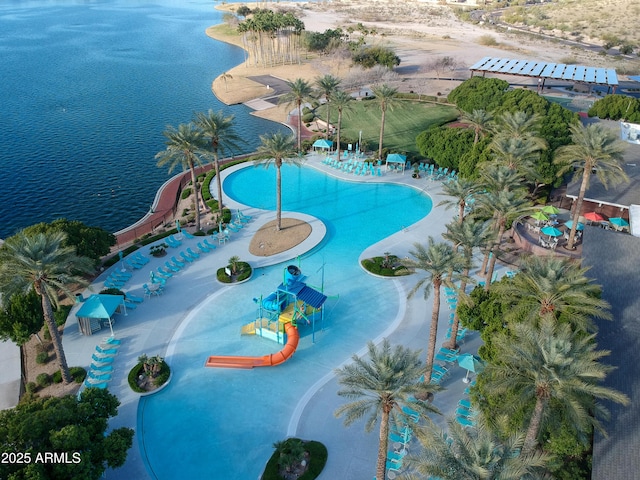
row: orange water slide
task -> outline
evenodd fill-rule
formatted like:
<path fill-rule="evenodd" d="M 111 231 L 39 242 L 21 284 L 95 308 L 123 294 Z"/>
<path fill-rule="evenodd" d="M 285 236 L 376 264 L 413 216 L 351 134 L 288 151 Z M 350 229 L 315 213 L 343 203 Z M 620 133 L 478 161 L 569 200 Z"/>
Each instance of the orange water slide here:
<path fill-rule="evenodd" d="M 284 324 L 287 337 L 287 341 L 282 350 L 276 353 L 267 355 L 260 357 L 234 356 L 210 356 L 205 364 L 206 367 L 229 368 L 238 368 L 249 369 L 257 367 L 275 366 L 283 363 L 291 357 L 296 350 L 299 342 L 299 333 L 297 328 L 291 323 Z"/>

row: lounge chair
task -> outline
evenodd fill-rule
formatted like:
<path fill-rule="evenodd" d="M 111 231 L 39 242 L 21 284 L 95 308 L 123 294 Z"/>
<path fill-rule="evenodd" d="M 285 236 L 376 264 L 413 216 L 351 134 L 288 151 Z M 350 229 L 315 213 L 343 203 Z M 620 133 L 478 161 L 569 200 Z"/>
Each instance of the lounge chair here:
<path fill-rule="evenodd" d="M 144 265 L 148 264 L 150 260 L 146 257 L 140 252 L 136 252 L 134 256 L 134 260 L 139 263 L 143 265 Z"/>
<path fill-rule="evenodd" d="M 129 280 L 132 276 L 132 274 L 128 272 L 115 271 L 110 274 L 110 277 L 112 277 L 116 279 L 121 281 L 125 281 Z"/>
<path fill-rule="evenodd" d="M 172 256 L 170 260 L 172 261 L 174 265 L 181 268 L 185 266 L 185 263 L 180 260 L 179 260 L 174 256 Z"/>
<path fill-rule="evenodd" d="M 94 353 L 91 358 L 93 362 L 99 365 L 109 364 L 113 362 L 113 356 L 104 356 Z"/>
<path fill-rule="evenodd" d="M 161 266 L 157 268 L 158 275 L 163 278 L 167 279 L 173 277 L 173 274 L 169 271 Z"/>
<path fill-rule="evenodd" d="M 187 262 L 189 263 L 193 263 L 194 259 L 191 258 L 185 251 L 181 251 L 179 255 Z"/>
<path fill-rule="evenodd" d="M 184 236 L 184 237 L 188 239 L 192 239 L 195 238 L 194 235 L 190 234 L 188 231 L 184 230 L 181 231 L 181 232 Z"/>
<path fill-rule="evenodd" d="M 475 425 L 475 422 L 465 417 L 457 416 L 456 417 L 456 421 L 461 425 L 464 427 L 471 427 Z"/>
<path fill-rule="evenodd" d="M 177 240 L 172 234 L 164 239 L 165 243 L 170 246 L 168 247 L 175 248 L 181 246 L 181 241 Z"/>
<path fill-rule="evenodd" d="M 418 422 L 420 418 L 420 414 L 416 411 L 405 405 L 402 408 L 403 413 L 411 419 L 414 423 Z"/>
<path fill-rule="evenodd" d="M 139 264 L 128 258 L 127 257 L 124 261 L 126 265 L 132 268 L 133 269 L 138 269 L 142 268 L 142 265 Z"/>
<path fill-rule="evenodd" d="M 471 402 L 467 399 L 460 399 L 458 403 L 459 406 L 462 406 L 469 409 L 473 407 L 472 406 Z"/>
<path fill-rule="evenodd" d="M 115 283 L 107 279 L 104 283 L 104 287 L 106 288 L 115 289 L 121 289 L 124 285 L 125 284 L 119 283 Z"/>
<path fill-rule="evenodd" d="M 201 242 L 198 242 L 196 246 L 202 253 L 207 253 L 211 251 L 212 250 Z"/>
<path fill-rule="evenodd" d="M 95 348 L 96 352 L 104 356 L 113 356 L 117 355 L 118 351 L 117 348 L 113 348 L 103 349 L 98 344 Z"/>
<path fill-rule="evenodd" d="M 91 379 L 87 378 L 86 378 L 84 382 L 84 386 L 87 388 L 93 388 L 106 389 L 107 387 L 107 381 L 95 381 Z"/>
<path fill-rule="evenodd" d="M 165 268 L 169 271 L 176 273 L 180 271 L 180 267 L 174 265 L 168 261 L 166 261 L 165 264 Z"/>
<path fill-rule="evenodd" d="M 119 339 L 117 339 L 113 336 L 109 336 L 103 338 L 102 344 L 116 345 L 120 345 L 121 344 L 121 340 Z"/>
<path fill-rule="evenodd" d="M 107 373 L 98 374 L 90 370 L 87 375 L 91 379 L 101 381 L 108 381 L 112 379 L 111 374 Z"/>
<path fill-rule="evenodd" d="M 113 370 L 113 366 L 111 365 L 104 364 L 100 365 L 96 365 L 95 363 L 91 363 L 90 369 L 99 372 L 112 372 Z"/>
<path fill-rule="evenodd" d="M 198 259 L 200 256 L 200 254 L 193 251 L 191 247 L 189 247 L 186 249 L 186 253 L 189 255 L 194 259 Z"/>
<path fill-rule="evenodd" d="M 210 242 L 209 241 L 208 237 L 207 239 L 203 240 L 202 244 L 207 247 L 211 249 L 212 251 L 216 249 L 217 247 L 216 245 Z"/>

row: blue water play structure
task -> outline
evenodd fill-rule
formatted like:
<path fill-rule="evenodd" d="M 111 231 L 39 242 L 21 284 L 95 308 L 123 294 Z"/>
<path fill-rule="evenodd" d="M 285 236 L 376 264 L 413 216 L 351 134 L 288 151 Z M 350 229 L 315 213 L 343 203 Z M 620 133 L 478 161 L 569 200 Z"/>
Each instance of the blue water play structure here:
<path fill-rule="evenodd" d="M 290 323 L 297 326 L 301 321 L 312 327 L 312 340 L 315 341 L 316 319 L 322 324 L 324 317 L 324 304 L 328 297 L 319 291 L 307 285 L 299 267 L 291 265 L 284 268 L 283 281 L 276 290 L 265 297 L 253 298 L 258 305 L 256 319 L 252 322 L 243 326 L 240 334 L 247 335 L 258 335 L 275 341 L 282 344 L 286 343 L 286 324 Z"/>

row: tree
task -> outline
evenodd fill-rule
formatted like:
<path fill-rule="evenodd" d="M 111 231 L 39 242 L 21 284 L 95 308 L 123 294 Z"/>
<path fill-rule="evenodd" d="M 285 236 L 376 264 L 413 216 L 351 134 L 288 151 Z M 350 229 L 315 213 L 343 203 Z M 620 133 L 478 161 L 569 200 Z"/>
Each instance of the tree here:
<path fill-rule="evenodd" d="M 431 380 L 432 369 L 435 353 L 440 305 L 440 289 L 443 284 L 452 286 L 457 277 L 454 273 L 461 270 L 464 266 L 462 257 L 455 251 L 451 245 L 445 242 L 436 243 L 430 235 L 427 246 L 418 243 L 414 243 L 414 250 L 410 250 L 409 254 L 415 258 L 402 262 L 409 268 L 425 271 L 426 275 L 419 280 L 409 293 L 409 299 L 419 290 L 423 289 L 424 300 L 427 300 L 432 288 L 434 297 L 432 311 L 427 354 L 426 358 L 427 370 L 424 381 L 428 384 Z"/>
<path fill-rule="evenodd" d="M 509 335 L 502 334 L 493 341 L 499 352 L 497 362 L 489 364 L 483 373 L 487 379 L 486 389 L 488 393 L 506 398 L 509 391 L 517 396 L 508 407 L 519 408 L 524 405 L 530 407 L 530 417 L 522 453 L 529 454 L 539 445 L 539 434 L 544 421 L 552 417 L 549 408 L 562 412 L 566 418 L 570 418 L 577 431 L 585 436 L 590 434 L 593 427 L 605 434 L 597 415 L 605 419 L 609 412 L 596 400 L 603 399 L 626 405 L 630 400 L 623 394 L 599 384 L 613 368 L 599 362 L 611 352 L 596 349 L 595 335 L 586 335 L 579 331 L 573 331 L 568 323 L 559 324 L 552 318 L 542 317 L 538 325 L 525 322 L 517 323 L 512 326 Z"/>
<path fill-rule="evenodd" d="M 503 96 L 509 87 L 509 83 L 503 80 L 491 78 L 485 78 L 478 76 L 474 76 L 464 82 L 455 88 L 449 93 L 448 98 L 449 102 L 454 103 L 457 107 L 466 112 L 473 112 L 473 110 L 478 110 L 493 111 L 501 104 Z"/>
<path fill-rule="evenodd" d="M 385 66 L 388 69 L 392 69 L 400 64 L 401 60 L 393 51 L 385 47 L 379 46 L 368 46 L 360 49 L 353 57 L 353 62 L 356 64 L 361 66 L 366 69 L 370 69 L 377 65 Z"/>
<path fill-rule="evenodd" d="M 454 206 L 458 208 L 458 223 L 462 223 L 465 217 L 465 211 L 468 201 L 472 199 L 474 194 L 480 191 L 479 183 L 465 179 L 459 179 L 454 182 L 446 182 L 442 184 L 442 195 L 446 195 L 454 198 L 442 200 L 437 206 L 444 206 L 447 208 Z"/>
<path fill-rule="evenodd" d="M 549 318 L 558 321 L 562 320 L 571 324 L 573 329 L 588 332 L 596 331 L 590 318 L 610 319 L 609 304 L 600 298 L 601 288 L 590 280 L 586 275 L 588 269 L 568 258 L 533 255 L 523 261 L 522 270 L 509 282 L 497 284 L 496 291 L 511 305 L 504 320 L 520 319 L 536 325 L 542 318 Z"/>
<path fill-rule="evenodd" d="M 14 294 L 0 305 L 0 340 L 4 341 L 9 339 L 19 346 L 24 345 L 35 333 L 41 345 L 43 343 L 38 334 L 43 325 L 43 313 L 40 298 L 33 290 L 26 294 Z"/>
<path fill-rule="evenodd" d="M 230 74 L 226 72 L 223 72 L 220 76 L 220 78 L 224 81 L 225 87 L 225 92 L 228 92 L 228 86 L 227 82 L 229 79 L 233 79 L 233 76 Z"/>
<path fill-rule="evenodd" d="M 431 395 L 441 390 L 440 386 L 419 382 L 426 369 L 419 359 L 420 352 L 411 350 L 399 345 L 392 348 L 388 340 L 384 339 L 380 346 L 376 347 L 372 342 L 368 342 L 368 359 L 355 355 L 351 358 L 354 362 L 336 370 L 338 382 L 342 387 L 337 394 L 353 401 L 338 408 L 335 412 L 336 417 L 345 416 L 344 422 L 347 427 L 367 414 L 365 429 L 369 433 L 380 419 L 379 444 L 376 468 L 377 479 L 386 479 L 386 463 L 390 421 L 397 425 L 407 422 L 407 417 L 401 408 L 406 405 L 426 418 L 428 413 L 440 413 L 430 403 L 417 400 L 417 397 Z"/>
<path fill-rule="evenodd" d="M 202 131 L 198 129 L 194 123 L 180 124 L 176 130 L 173 126 L 168 126 L 163 134 L 166 138 L 166 149 L 156 154 L 157 164 L 158 167 L 169 166 L 168 173 L 172 173 L 175 168 L 182 168 L 183 171 L 189 170 L 191 174 L 191 178 L 195 197 L 195 210 L 196 230 L 200 232 L 200 218 L 199 211 L 200 207 L 199 198 L 199 186 L 197 181 L 196 166 L 200 166 L 204 165 L 203 159 L 207 159 L 209 154 L 205 149 L 204 135 Z"/>
<path fill-rule="evenodd" d="M 336 139 L 337 157 L 338 162 L 340 161 L 341 147 L 341 131 L 342 121 L 343 115 L 351 110 L 351 102 L 353 101 L 353 97 L 348 93 L 342 90 L 338 90 L 333 94 L 332 102 L 338 112 L 337 129 Z"/>
<path fill-rule="evenodd" d="M 294 144 L 295 140 L 292 136 L 286 136 L 280 132 L 260 136 L 261 144 L 256 151 L 260 159 L 255 162 L 263 164 L 267 169 L 273 161 L 276 168 L 276 231 L 282 230 L 281 217 L 282 210 L 281 199 L 282 195 L 281 190 L 281 167 L 283 163 L 290 163 L 300 167 L 300 162 L 297 156 Z"/>
<path fill-rule="evenodd" d="M 44 319 L 52 339 L 55 353 L 59 363 L 63 380 L 67 384 L 72 381 L 63 348 L 61 338 L 53 313 L 53 306 L 58 306 L 58 297 L 61 292 L 68 297 L 74 297 L 69 287 L 87 284 L 79 274 L 93 272 L 92 260 L 77 255 L 74 248 L 62 246 L 67 238 L 63 232 L 57 232 L 45 234 L 26 235 L 22 232 L 7 239 L 0 250 L 0 291 L 4 299 L 9 299 L 16 294 L 27 294 L 33 290 L 40 297 Z"/>
<path fill-rule="evenodd" d="M 472 267 L 473 248 L 486 246 L 492 242 L 494 234 L 491 230 L 488 223 L 472 218 L 468 218 L 462 222 L 456 222 L 447 224 L 447 230 L 442 237 L 454 244 L 455 248 L 461 247 L 463 251 L 464 263 L 459 289 L 460 294 L 465 294 L 469 272 Z M 453 350 L 456 346 L 459 323 L 459 316 L 457 307 L 454 316 L 454 321 L 451 330 L 451 337 L 449 342 L 444 345 Z"/>
<path fill-rule="evenodd" d="M 225 116 L 223 111 L 216 112 L 209 110 L 207 114 L 201 112 L 197 113 L 195 123 L 204 138 L 209 140 L 210 148 L 213 155 L 214 165 L 216 176 L 218 208 L 218 218 L 222 220 L 223 214 L 223 203 L 219 159 L 219 155 L 237 148 L 242 139 L 234 129 L 234 115 Z"/>
<path fill-rule="evenodd" d="M 421 155 L 431 159 L 440 167 L 447 168 L 451 170 L 459 168 L 461 160 L 467 155 L 471 153 L 474 148 L 473 141 L 474 135 L 471 130 L 447 127 L 448 126 L 433 126 L 418 134 L 416 138 L 416 145 Z"/>
<path fill-rule="evenodd" d="M 297 149 L 299 154 L 301 153 L 301 140 L 302 118 L 302 104 L 309 100 L 311 100 L 312 88 L 308 82 L 302 78 L 298 78 L 293 81 L 287 81 L 285 82 L 291 90 L 289 92 L 281 96 L 279 103 L 283 103 L 287 105 L 295 105 L 298 111 L 297 145 Z"/>
<path fill-rule="evenodd" d="M 597 117 L 601 119 L 621 120 L 636 123 L 640 123 L 640 99 L 620 94 L 610 94 L 594 102 L 588 112 L 589 117 Z"/>
<path fill-rule="evenodd" d="M 447 418 L 448 430 L 444 431 L 430 426 L 416 430 L 416 435 L 422 447 L 420 453 L 409 457 L 410 466 L 421 476 L 411 474 L 406 477 L 411 480 L 425 478 L 438 478 L 442 480 L 503 480 L 540 479 L 545 478 L 541 475 L 550 459 L 548 455 L 536 452 L 528 454 L 521 453 L 524 440 L 524 434 L 514 434 L 503 440 L 496 435 L 486 421 L 480 418 L 473 429 L 463 427 L 453 418 Z"/>
<path fill-rule="evenodd" d="M 316 86 L 325 97 L 327 113 L 326 129 L 325 138 L 329 139 L 330 125 L 330 107 L 333 102 L 333 96 L 337 91 L 341 80 L 329 74 L 327 74 L 321 77 L 317 77 L 315 81 Z"/>
<path fill-rule="evenodd" d="M 490 130 L 493 124 L 493 114 L 482 109 L 474 109 L 471 113 L 463 112 L 462 119 L 463 122 L 467 123 L 474 133 L 474 145 L 477 144 L 481 136 L 484 137 L 485 133 Z"/>
<path fill-rule="evenodd" d="M 116 469 L 125 463 L 127 452 L 132 445 L 134 431 L 128 427 L 111 430 L 107 435 L 108 419 L 115 416 L 120 403 L 116 397 L 105 390 L 89 388 L 82 392 L 78 398 L 74 396 L 38 398 L 22 402 L 13 409 L 0 411 L 0 442 L 3 446 L 3 452 L 21 452 L 31 457 L 29 462 L 0 462 L 0 478 L 11 479 L 48 479 L 53 480 L 74 479 L 100 479 L 107 467 Z M 55 455 L 62 461 L 54 461 L 46 455 Z"/>
<path fill-rule="evenodd" d="M 23 231 L 26 235 L 34 235 L 40 233 L 45 233 L 58 231 L 66 233 L 66 239 L 63 246 L 70 246 L 75 248 L 76 253 L 80 256 L 91 258 L 97 266 L 102 257 L 110 253 L 110 247 L 116 244 L 116 239 L 113 234 L 99 227 L 89 226 L 80 221 L 63 218 L 59 218 L 49 223 L 43 222 L 26 227 Z"/>
<path fill-rule="evenodd" d="M 386 84 L 385 84 L 372 87 L 372 91 L 379 106 L 381 113 L 381 120 L 379 140 L 378 160 L 382 159 L 383 140 L 385 121 L 385 117 L 387 109 L 393 110 L 395 103 L 395 98 L 398 91 L 396 88 L 393 88 Z"/>
<path fill-rule="evenodd" d="M 581 212 L 584 199 L 591 176 L 594 172 L 604 187 L 607 188 L 609 184 L 616 184 L 629 180 L 622 163 L 625 146 L 618 138 L 616 133 L 598 124 L 593 124 L 586 126 L 579 124 L 570 126 L 572 144 L 561 147 L 557 150 L 554 162 L 560 165 L 558 175 L 562 175 L 570 170 L 573 170 L 575 180 L 582 178 L 572 217 L 573 223 L 567 244 L 568 249 L 574 249 L 575 234 Z"/>

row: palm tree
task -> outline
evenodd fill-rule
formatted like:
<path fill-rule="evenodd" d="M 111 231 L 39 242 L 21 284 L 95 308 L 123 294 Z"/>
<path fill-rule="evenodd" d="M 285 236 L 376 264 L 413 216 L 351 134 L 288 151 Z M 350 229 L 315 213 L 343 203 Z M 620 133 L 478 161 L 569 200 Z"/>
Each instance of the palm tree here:
<path fill-rule="evenodd" d="M 365 429 L 369 433 L 380 418 L 379 443 L 376 470 L 377 479 L 386 479 L 386 463 L 390 420 L 396 425 L 406 423 L 407 419 L 402 407 L 407 406 L 425 417 L 429 413 L 440 413 L 430 403 L 417 400 L 417 397 L 432 395 L 440 390 L 440 386 L 419 382 L 426 369 L 419 359 L 420 352 L 411 350 L 399 345 L 392 348 L 385 338 L 380 346 L 376 347 L 372 342 L 368 342 L 368 358 L 353 356 L 353 362 L 336 370 L 339 384 L 343 387 L 337 394 L 353 401 L 338 408 L 334 413 L 336 417 L 345 416 L 344 424 L 348 426 L 368 414 Z"/>
<path fill-rule="evenodd" d="M 426 357 L 427 371 L 425 378 L 426 383 L 431 382 L 432 365 L 434 361 L 440 305 L 440 290 L 442 285 L 452 285 L 457 278 L 456 273 L 463 269 L 464 263 L 462 258 L 451 245 L 445 242 L 436 243 L 433 238 L 429 235 L 427 247 L 416 242 L 413 250 L 408 252 L 416 259 L 410 259 L 403 262 L 407 267 L 424 271 L 427 275 L 420 279 L 409 293 L 408 297 L 411 298 L 418 290 L 423 289 L 424 300 L 427 299 L 432 289 L 434 296 L 431 319 L 429 343 Z"/>
<path fill-rule="evenodd" d="M 295 145 L 295 140 L 293 136 L 286 136 L 280 132 L 269 134 L 260 136 L 261 144 L 257 150 L 257 155 L 262 158 L 255 163 L 263 164 L 267 169 L 273 161 L 276 168 L 276 220 L 277 218 L 276 230 L 278 231 L 282 229 L 281 220 L 282 207 L 281 202 L 281 167 L 283 163 L 290 163 L 299 166 L 300 162 L 296 154 Z"/>
<path fill-rule="evenodd" d="M 573 213 L 573 223 L 567 245 L 568 249 L 574 249 L 575 234 L 582 208 L 584 197 L 589 185 L 590 177 L 594 172 L 605 188 L 610 184 L 618 184 L 629 179 L 624 170 L 622 163 L 625 146 L 614 132 L 598 124 L 592 124 L 585 127 L 581 124 L 569 126 L 571 132 L 572 144 L 560 147 L 556 151 L 554 163 L 561 165 L 558 175 L 561 176 L 573 168 L 575 181 L 581 176 L 581 182 Z"/>
<path fill-rule="evenodd" d="M 557 321 L 562 316 L 575 329 L 587 332 L 596 331 L 591 318 L 611 319 L 608 302 L 600 298 L 601 288 L 585 275 L 589 268 L 584 267 L 568 258 L 562 258 L 550 256 L 532 256 L 522 261 L 522 270 L 511 282 L 498 284 L 495 290 L 512 303 L 506 319 L 525 319 L 530 323 L 535 324 L 542 318 L 548 317 Z"/>
<path fill-rule="evenodd" d="M 467 218 L 463 223 L 454 222 L 447 225 L 447 232 L 443 233 L 443 238 L 453 243 L 455 248 L 461 247 L 463 251 L 464 261 L 464 266 L 461 277 L 459 291 L 462 296 L 465 293 L 470 270 L 472 267 L 473 248 L 482 247 L 490 244 L 493 240 L 494 233 L 490 227 L 489 223 L 472 218 Z M 451 330 L 451 337 L 449 342 L 443 346 L 452 349 L 456 348 L 457 335 L 459 326 L 459 318 L 457 308 L 454 314 L 454 321 Z"/>
<path fill-rule="evenodd" d="M 213 155 L 214 165 L 216 176 L 218 208 L 218 218 L 222 220 L 223 214 L 223 200 L 220 174 L 219 155 L 238 147 L 238 143 L 242 141 L 241 137 L 234 131 L 234 115 L 225 116 L 223 111 L 216 112 L 209 110 L 206 114 L 202 112 L 197 113 L 195 123 L 197 127 L 204 137 L 209 140 L 210 148 Z"/>
<path fill-rule="evenodd" d="M 340 162 L 341 144 L 341 129 L 343 114 L 348 113 L 351 108 L 351 102 L 353 101 L 353 97 L 348 93 L 342 90 L 337 90 L 334 94 L 332 98 L 332 103 L 338 111 L 337 132 L 336 136 L 337 148 L 337 161 Z"/>
<path fill-rule="evenodd" d="M 491 150 L 495 153 L 497 163 L 506 166 L 511 170 L 516 171 L 521 175 L 527 178 L 535 178 L 535 162 L 540 156 L 540 151 L 546 148 L 546 141 L 543 145 L 532 137 L 523 138 L 499 135 L 494 138 L 490 145 Z"/>
<path fill-rule="evenodd" d="M 480 185 L 476 182 L 465 178 L 461 178 L 456 181 L 447 182 L 442 184 L 442 195 L 453 197 L 453 199 L 446 199 L 439 202 L 437 206 L 444 206 L 448 208 L 455 205 L 458 209 L 458 222 L 462 223 L 465 217 L 465 210 L 467 203 L 474 194 L 480 191 Z"/>
<path fill-rule="evenodd" d="M 44 319 L 50 334 L 63 379 L 66 384 L 72 381 L 62 344 L 62 340 L 53 316 L 53 306 L 57 307 L 60 293 L 72 298 L 71 285 L 86 285 L 80 274 L 93 272 L 93 263 L 91 259 L 76 255 L 75 247 L 65 246 L 66 234 L 58 231 L 29 235 L 21 233 L 7 239 L 0 250 L 0 291 L 3 297 L 8 299 L 16 294 L 26 294 L 33 290 L 40 297 Z"/>
<path fill-rule="evenodd" d="M 226 72 L 223 72 L 220 76 L 220 78 L 224 81 L 225 87 L 225 92 L 228 92 L 228 87 L 227 82 L 229 79 L 233 79 L 233 76 L 230 74 Z"/>
<path fill-rule="evenodd" d="M 301 152 L 301 140 L 302 118 L 302 104 L 311 99 L 312 88 L 306 80 L 299 78 L 292 81 L 286 81 L 285 83 L 289 86 L 290 90 L 289 92 L 281 96 L 279 103 L 283 103 L 287 105 L 295 105 L 298 111 L 297 147 L 298 154 Z"/>
<path fill-rule="evenodd" d="M 593 427 L 605 433 L 596 415 L 606 418 L 609 412 L 601 405 L 597 404 L 597 399 L 604 399 L 625 405 L 629 403 L 628 396 L 599 384 L 613 368 L 603 364 L 599 361 L 611 352 L 596 349 L 595 335 L 586 335 L 581 331 L 573 331 L 569 323 L 558 324 L 553 318 L 546 316 L 541 318 L 538 324 L 523 322 L 513 324 L 509 332 L 495 336 L 494 344 L 499 362 L 489 364 L 483 373 L 488 393 L 509 398 L 515 394 L 512 408 L 520 408 L 524 405 L 533 405 L 522 453 L 530 454 L 539 443 L 539 434 L 544 421 L 555 416 L 548 409 L 557 409 L 562 412 L 564 418 L 570 418 L 578 433 L 588 434 Z"/>
<path fill-rule="evenodd" d="M 329 139 L 330 123 L 330 106 L 333 100 L 333 96 L 336 92 L 340 84 L 341 80 L 329 74 L 323 76 L 315 79 L 315 84 L 324 96 L 326 101 L 327 117 L 325 138 Z"/>
<path fill-rule="evenodd" d="M 462 121 L 468 124 L 470 128 L 474 130 L 474 145 L 477 144 L 481 136 L 484 137 L 486 131 L 490 130 L 493 124 L 493 116 L 491 113 L 481 109 L 477 110 L 474 109 L 472 113 L 464 112 L 462 115 Z"/>
<path fill-rule="evenodd" d="M 521 453 L 525 434 L 514 434 L 503 440 L 498 438 L 487 423 L 480 417 L 476 422 L 476 427 L 472 429 L 463 427 L 453 418 L 447 418 L 448 430 L 444 431 L 431 426 L 416 429 L 416 435 L 422 447 L 420 454 L 408 456 L 409 467 L 421 476 L 410 474 L 405 477 L 411 480 L 416 480 L 424 478 L 438 478 L 442 480 L 515 480 L 544 478 L 542 474 L 550 459 L 548 455 L 537 452 L 526 454 Z"/>
<path fill-rule="evenodd" d="M 379 105 L 381 113 L 381 120 L 379 140 L 378 160 L 382 159 L 383 140 L 385 123 L 386 109 L 393 110 L 395 103 L 395 98 L 398 90 L 386 84 L 381 85 L 375 86 L 372 89 L 375 99 Z"/>
<path fill-rule="evenodd" d="M 165 143 L 167 146 L 166 150 L 157 153 L 155 157 L 157 160 L 157 167 L 169 166 L 168 173 L 171 173 L 176 167 L 181 167 L 183 171 L 188 169 L 191 174 L 191 178 L 194 191 L 195 201 L 195 210 L 196 230 L 200 231 L 199 198 L 199 187 L 197 182 L 196 169 L 196 165 L 200 166 L 204 165 L 203 158 L 208 158 L 209 154 L 205 149 L 205 144 L 203 134 L 192 122 L 185 124 L 180 124 L 176 130 L 173 126 L 168 126 L 163 134 L 167 139 Z"/>

